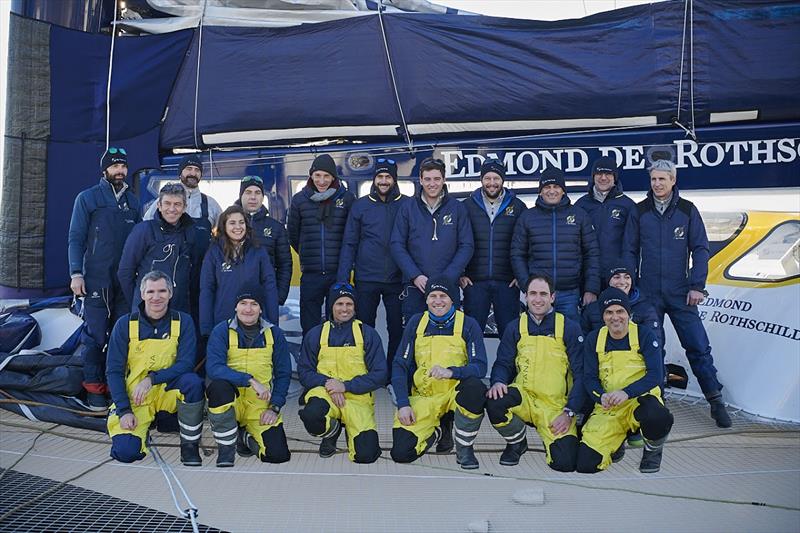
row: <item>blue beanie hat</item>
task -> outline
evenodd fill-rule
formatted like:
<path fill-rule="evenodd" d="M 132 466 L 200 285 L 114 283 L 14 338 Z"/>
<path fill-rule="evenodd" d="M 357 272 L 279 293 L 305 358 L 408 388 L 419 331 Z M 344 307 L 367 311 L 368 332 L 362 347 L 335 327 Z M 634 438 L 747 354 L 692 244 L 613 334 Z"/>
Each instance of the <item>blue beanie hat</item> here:
<path fill-rule="evenodd" d="M 427 297 L 431 292 L 440 291 L 448 295 L 453 302 L 457 301 L 456 293 L 456 289 L 452 283 L 446 278 L 442 276 L 429 278 L 425 288 L 425 296 Z"/>
<path fill-rule="evenodd" d="M 594 161 L 592 169 L 592 176 L 599 172 L 607 172 L 613 174 L 615 182 L 619 176 L 619 169 L 614 158 L 607 156 L 603 156 Z"/>
<path fill-rule="evenodd" d="M 380 173 L 389 173 L 396 181 L 398 176 L 397 164 L 395 160 L 388 158 L 380 157 L 375 159 L 375 167 L 374 176 L 376 176 Z"/>
<path fill-rule="evenodd" d="M 309 171 L 309 176 L 318 170 L 326 172 L 335 178 L 338 178 L 336 165 L 332 157 L 328 154 L 321 154 L 315 158 Z"/>
<path fill-rule="evenodd" d="M 190 154 L 183 158 L 179 165 L 178 171 L 179 175 L 187 166 L 193 166 L 197 167 L 202 171 L 202 162 L 197 154 Z"/>
<path fill-rule="evenodd" d="M 113 147 L 109 147 L 103 155 L 101 159 L 101 171 L 105 171 L 108 167 L 119 163 L 127 165 L 128 163 L 126 151 L 122 148 Z"/>
<path fill-rule="evenodd" d="M 539 185 L 539 192 L 546 186 L 552 184 L 560 186 L 565 193 L 567 192 L 566 187 L 564 173 L 562 170 L 556 167 L 549 167 L 541 173 Z"/>
<path fill-rule="evenodd" d="M 261 308 L 261 312 L 262 316 L 265 315 L 265 301 L 263 288 L 257 284 L 253 283 L 247 283 L 240 287 L 236 300 L 237 306 L 239 302 L 244 299 L 251 299 L 256 301 Z"/>
<path fill-rule="evenodd" d="M 504 182 L 506 177 L 505 172 L 505 166 L 499 159 L 495 158 L 487 158 L 482 164 L 480 170 L 480 177 L 482 178 L 485 174 L 489 172 L 493 172 L 499 175 Z"/>
<path fill-rule="evenodd" d="M 327 301 L 328 306 L 331 310 L 335 302 L 339 299 L 345 297 L 350 298 L 353 302 L 355 306 L 356 300 L 355 289 L 350 283 L 344 282 L 339 282 L 332 285 L 329 291 Z"/>
<path fill-rule="evenodd" d="M 604 313 L 607 308 L 613 305 L 619 305 L 626 309 L 626 310 L 630 315 L 631 309 L 628 295 L 622 290 L 612 287 L 607 287 L 600 295 L 599 300 L 601 309 L 601 313 Z"/>

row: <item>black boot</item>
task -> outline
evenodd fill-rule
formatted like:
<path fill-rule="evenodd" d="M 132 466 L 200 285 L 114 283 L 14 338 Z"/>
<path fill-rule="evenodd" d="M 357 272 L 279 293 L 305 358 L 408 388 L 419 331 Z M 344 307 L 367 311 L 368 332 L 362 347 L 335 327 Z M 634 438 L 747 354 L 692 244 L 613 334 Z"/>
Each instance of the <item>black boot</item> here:
<path fill-rule="evenodd" d="M 618 449 L 614 452 L 610 456 L 612 463 L 617 463 L 621 461 L 624 457 L 625 453 L 625 442 L 623 442 Z"/>
<path fill-rule="evenodd" d="M 639 470 L 643 473 L 655 473 L 659 471 L 662 458 L 663 448 L 666 437 L 658 440 L 651 440 L 645 439 L 642 458 L 640 464 Z"/>
<path fill-rule="evenodd" d="M 199 450 L 199 441 L 195 441 L 191 442 L 187 441 L 181 441 L 180 446 L 180 457 L 181 463 L 185 466 L 202 466 L 202 459 Z"/>
<path fill-rule="evenodd" d="M 514 444 L 507 444 L 507 445 L 500 458 L 500 464 L 506 466 L 514 466 L 518 464 L 522 455 L 527 451 L 528 444 L 526 438 L 523 438 L 523 440 Z"/>
<path fill-rule="evenodd" d="M 252 457 L 255 453 L 250 445 L 255 443 L 254 441 L 244 427 L 239 427 L 237 433 L 236 452 L 241 457 Z M 253 443 L 250 442 L 252 439 Z"/>
<path fill-rule="evenodd" d="M 732 421 L 720 394 L 718 393 L 707 400 L 710 405 L 710 412 L 711 416 L 715 421 L 717 426 L 721 428 L 730 428 L 732 425 Z"/>
<path fill-rule="evenodd" d="M 177 404 L 177 416 L 179 424 L 180 439 L 181 461 L 185 466 L 202 466 L 202 460 L 199 451 L 199 447 L 202 431 L 203 415 L 205 408 L 205 402 L 201 401 L 192 403 L 186 403 L 180 400 Z"/>
<path fill-rule="evenodd" d="M 456 460 L 462 469 L 468 470 L 477 469 L 479 468 L 479 462 L 475 456 L 473 446 L 464 446 L 458 445 L 456 448 Z"/>
<path fill-rule="evenodd" d="M 441 437 L 436 445 L 435 452 L 437 454 L 448 454 L 454 449 L 453 431 L 454 413 L 450 412 L 444 415 L 440 420 Z"/>
<path fill-rule="evenodd" d="M 322 439 L 319 449 L 319 455 L 323 458 L 328 458 L 336 454 L 337 450 L 337 442 L 342 431 L 342 426 L 338 420 L 334 420 L 334 422 L 337 426 L 333 433 L 329 436 Z"/>
<path fill-rule="evenodd" d="M 233 467 L 235 463 L 236 447 L 235 443 L 228 445 L 218 445 L 218 454 L 216 464 L 217 467 Z"/>

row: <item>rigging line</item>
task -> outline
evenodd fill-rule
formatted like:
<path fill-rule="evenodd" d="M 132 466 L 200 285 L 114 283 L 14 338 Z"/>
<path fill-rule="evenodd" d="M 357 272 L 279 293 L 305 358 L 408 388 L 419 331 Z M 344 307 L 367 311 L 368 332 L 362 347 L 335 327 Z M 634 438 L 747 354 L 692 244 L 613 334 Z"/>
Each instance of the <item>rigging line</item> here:
<path fill-rule="evenodd" d="M 689 0 L 690 4 L 690 13 L 689 11 L 690 20 L 689 28 L 690 36 L 690 96 L 691 116 L 690 135 L 696 142 L 697 138 L 695 132 L 696 123 L 695 122 L 695 110 L 694 87 L 694 53 L 693 30 L 694 26 L 693 11 L 693 0 Z"/>
<path fill-rule="evenodd" d="M 169 464 L 163 459 L 157 446 L 151 442 L 149 446 L 153 456 L 154 460 L 159 466 L 169 488 L 174 505 L 180 514 L 185 518 L 191 521 L 192 528 L 194 533 L 199 533 L 197 521 L 198 509 L 192 502 L 185 489 Z M 173 484 L 173 480 L 181 492 L 187 505 L 187 509 L 182 509 L 178 501 Z"/>
<path fill-rule="evenodd" d="M 685 51 L 688 10 L 690 0 L 685 0 L 684 16 L 681 47 L 680 66 L 677 103 L 676 120 L 679 124 L 680 120 L 681 108 L 683 75 Z"/>
<path fill-rule="evenodd" d="M 49 428 L 42 430 L 40 429 L 38 434 L 33 440 L 30 445 L 24 453 L 13 463 L 4 469 L 0 475 L 0 482 L 9 470 L 13 470 L 15 466 L 21 462 L 35 446 L 38 439 L 47 433 L 51 430 L 59 426 L 61 424 L 55 424 Z"/>
<path fill-rule="evenodd" d="M 201 57 L 202 45 L 203 27 L 205 12 L 206 12 L 207 0 L 204 0 L 203 9 L 200 16 L 199 25 L 196 72 L 195 89 L 194 101 L 193 120 L 193 128 L 195 148 L 199 149 L 197 129 L 198 99 L 199 97 L 199 87 L 200 75 Z"/>
<path fill-rule="evenodd" d="M 106 135 L 105 150 L 108 150 L 110 142 L 110 115 L 111 109 L 110 105 L 111 87 L 112 73 L 115 44 L 117 30 L 116 25 L 118 8 L 117 1 L 115 0 L 114 5 L 114 15 L 111 30 L 112 31 L 108 71 L 106 97 Z"/>
<path fill-rule="evenodd" d="M 381 0 L 378 11 L 378 15 L 380 28 L 392 83 L 392 87 L 394 92 L 400 115 L 403 125 L 403 133 L 410 152 L 413 151 L 413 144 L 407 122 L 400 99 L 393 66 L 388 45 L 387 37 L 383 21 L 383 0 Z"/>

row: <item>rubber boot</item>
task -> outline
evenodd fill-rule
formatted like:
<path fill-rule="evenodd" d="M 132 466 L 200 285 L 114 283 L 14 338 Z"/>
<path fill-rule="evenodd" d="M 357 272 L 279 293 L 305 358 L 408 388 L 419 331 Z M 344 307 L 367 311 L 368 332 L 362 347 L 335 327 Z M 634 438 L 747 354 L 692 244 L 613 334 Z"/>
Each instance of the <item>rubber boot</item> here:
<path fill-rule="evenodd" d="M 511 421 L 507 424 L 502 426 L 494 426 L 497 431 L 503 436 L 507 443 L 506 447 L 500 458 L 500 464 L 506 466 L 514 466 L 518 464 L 521 456 L 527 451 L 526 426 L 524 422 L 516 415 L 512 415 Z"/>
<path fill-rule="evenodd" d="M 239 427 L 237 434 L 236 452 L 241 457 L 250 457 L 258 454 L 259 451 L 258 444 L 252 436 L 247 431 L 245 427 Z"/>
<path fill-rule="evenodd" d="M 178 401 L 177 406 L 177 411 L 180 435 L 181 463 L 186 466 L 202 466 L 202 459 L 199 450 L 199 446 L 202 432 L 203 414 L 205 405 L 204 401 L 189 403 Z"/>
<path fill-rule="evenodd" d="M 610 456 L 612 463 L 617 463 L 621 461 L 624 457 L 625 453 L 625 442 L 623 442 L 618 449 L 614 452 Z"/>
<path fill-rule="evenodd" d="M 666 437 L 658 440 L 652 440 L 644 439 L 644 444 L 643 453 L 639 469 L 643 473 L 654 473 L 659 471 L 662 458 L 663 446 L 666 440 Z"/>
<path fill-rule="evenodd" d="M 328 458 L 336 454 L 337 450 L 337 442 L 342 431 L 342 426 L 339 420 L 334 419 L 331 421 L 332 427 L 325 438 L 323 436 L 319 449 L 319 455 L 323 458 Z"/>
<path fill-rule="evenodd" d="M 640 431 L 630 434 L 627 438 L 627 443 L 629 447 L 636 448 L 640 448 L 644 446 L 643 438 Z"/>
<path fill-rule="evenodd" d="M 527 439 L 524 437 L 522 441 L 512 444 L 511 443 L 507 444 L 505 449 L 501 455 L 499 463 L 504 466 L 517 466 L 521 457 L 527 450 L 528 446 Z"/>
<path fill-rule="evenodd" d="M 448 454 L 452 451 L 454 446 L 453 434 L 454 412 L 447 412 L 440 420 L 441 437 L 438 442 L 435 449 L 435 454 Z"/>
<path fill-rule="evenodd" d="M 230 467 L 234 465 L 236 452 L 236 445 L 238 434 L 238 426 L 235 415 L 235 411 L 233 407 L 229 407 L 225 412 L 216 413 L 209 409 L 208 417 L 211 424 L 213 434 L 218 447 L 217 467 Z"/>
<path fill-rule="evenodd" d="M 454 437 L 456 450 L 456 460 L 463 470 L 470 470 L 479 468 L 479 463 L 474 454 L 473 445 L 478 433 L 483 418 L 483 414 L 476 418 L 470 418 L 457 409 L 454 414 L 454 419 L 455 433 Z"/>
<path fill-rule="evenodd" d="M 711 397 L 707 398 L 710 405 L 710 412 L 711 416 L 715 421 L 717 426 L 721 428 L 730 428 L 732 425 L 732 421 L 723 401 L 721 393 L 717 392 Z"/>

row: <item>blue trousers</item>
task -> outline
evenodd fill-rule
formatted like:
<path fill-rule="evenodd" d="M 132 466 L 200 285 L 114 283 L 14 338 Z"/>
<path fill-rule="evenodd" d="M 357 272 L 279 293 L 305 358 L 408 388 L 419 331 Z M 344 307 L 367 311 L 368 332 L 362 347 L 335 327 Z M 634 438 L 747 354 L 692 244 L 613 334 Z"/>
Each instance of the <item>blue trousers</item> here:
<path fill-rule="evenodd" d="M 400 343 L 403 332 L 403 318 L 400 297 L 403 287 L 402 283 L 389 283 L 357 281 L 355 288 L 357 300 L 356 310 L 357 318 L 371 327 L 375 327 L 378 306 L 382 298 L 386 314 L 386 322 L 388 334 L 387 361 L 389 369 L 391 367 L 394 355 Z"/>
<path fill-rule="evenodd" d="M 424 293 L 417 288 L 413 283 L 409 282 L 404 284 L 400 297 L 402 307 L 403 325 L 407 324 L 412 316 L 427 310 L 426 298 Z M 453 304 L 457 310 L 461 304 L 460 292 L 459 290 L 455 300 Z M 452 282 L 454 287 L 458 286 L 456 282 Z"/>
<path fill-rule="evenodd" d="M 520 292 L 517 287 L 508 287 L 508 282 L 492 280 L 484 281 L 477 281 L 464 289 L 464 313 L 476 319 L 482 331 L 485 329 L 491 307 L 494 311 L 494 318 L 497 325 L 498 334 L 501 339 L 507 325 L 521 313 Z"/>
<path fill-rule="evenodd" d="M 102 385 L 106 383 L 106 352 L 108 339 L 112 328 L 118 319 L 128 311 L 125 298 L 119 286 L 115 282 L 111 288 L 96 290 L 87 290 L 83 305 L 83 318 L 85 325 L 82 335 L 83 350 L 82 351 L 83 363 L 84 383 Z"/>
<path fill-rule="evenodd" d="M 556 290 L 554 306 L 555 310 L 570 319 L 580 324 L 579 308 L 581 297 L 580 290 L 576 288 L 577 289 L 565 290 Z"/>
<path fill-rule="evenodd" d="M 305 272 L 301 275 L 300 286 L 300 319 L 302 332 L 304 336 L 311 329 L 322 322 L 322 308 L 324 302 L 327 310 L 327 298 L 330 288 L 336 280 L 336 273 L 317 273 Z"/>
<path fill-rule="evenodd" d="M 717 379 L 717 371 L 715 367 L 708 337 L 696 306 L 690 306 L 686 304 L 686 294 L 666 295 L 662 293 L 652 298 L 659 322 L 662 347 L 662 356 L 666 355 L 665 349 L 664 314 L 668 315 L 673 325 L 691 368 L 703 392 L 707 397 L 721 390 L 722 386 Z"/>

